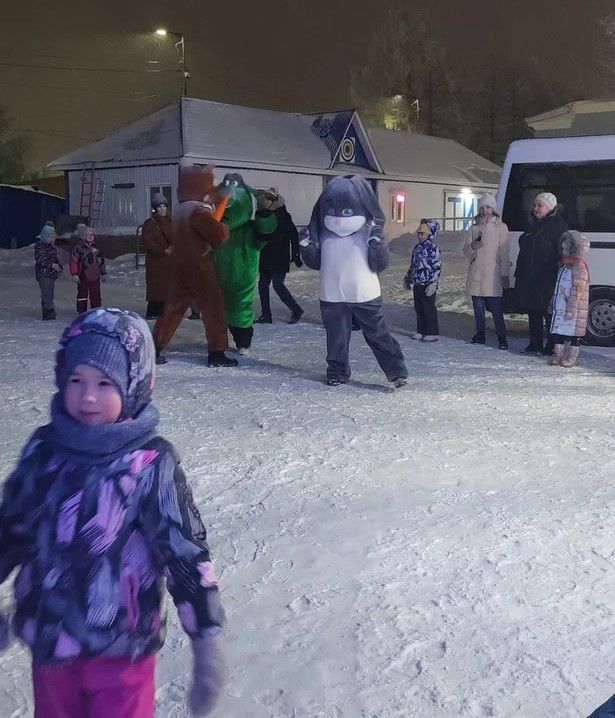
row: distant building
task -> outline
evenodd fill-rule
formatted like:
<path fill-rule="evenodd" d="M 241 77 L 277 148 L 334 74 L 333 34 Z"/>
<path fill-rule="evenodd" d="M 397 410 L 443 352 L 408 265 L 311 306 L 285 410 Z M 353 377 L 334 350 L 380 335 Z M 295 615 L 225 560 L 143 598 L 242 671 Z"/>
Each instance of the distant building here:
<path fill-rule="evenodd" d="M 12 249 L 26 246 L 33 243 L 42 226 L 49 220 L 56 222 L 65 211 L 65 202 L 63 198 L 44 192 L 39 191 L 35 188 L 0 184 L 0 248 Z"/>
<path fill-rule="evenodd" d="M 50 162 L 49 168 L 65 172 L 69 214 L 87 216 L 102 235 L 132 235 L 150 214 L 150 199 L 159 191 L 169 198 L 172 213 L 176 198 L 179 161 L 216 165 L 217 180 L 229 171 L 239 171 L 253 188 L 278 187 L 297 224 L 307 224 L 313 206 L 326 181 L 336 175 L 359 173 L 371 181 L 387 214 L 387 228 L 390 239 L 415 229 L 420 217 L 440 217 L 446 229 L 461 229 L 463 218 L 474 214 L 480 193 L 496 190 L 501 168 L 452 140 L 378 129 L 366 130 L 356 110 L 315 114 L 277 112 L 196 99 L 184 98 L 124 127 L 91 144 Z"/>
<path fill-rule="evenodd" d="M 534 116 L 526 118 L 526 123 L 533 132 L 536 138 L 576 136 L 607 135 L 615 135 L 615 99 L 597 99 L 576 101 Z"/>

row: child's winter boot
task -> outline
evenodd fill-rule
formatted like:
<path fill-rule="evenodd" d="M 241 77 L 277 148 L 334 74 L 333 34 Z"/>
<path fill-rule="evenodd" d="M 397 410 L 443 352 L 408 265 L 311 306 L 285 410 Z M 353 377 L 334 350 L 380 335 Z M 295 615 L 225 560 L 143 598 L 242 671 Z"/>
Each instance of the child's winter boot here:
<path fill-rule="evenodd" d="M 579 354 L 579 347 L 567 345 L 565 350 L 563 359 L 561 361 L 561 366 L 563 367 L 570 368 L 575 366 L 577 362 Z"/>
<path fill-rule="evenodd" d="M 550 365 L 558 366 L 562 364 L 562 361 L 564 357 L 564 344 L 555 344 L 553 348 L 553 354 L 548 358 L 547 363 Z"/>
<path fill-rule="evenodd" d="M 469 341 L 470 344 L 485 344 L 486 341 L 485 336 L 485 332 L 483 331 L 477 331 L 476 333 Z"/>

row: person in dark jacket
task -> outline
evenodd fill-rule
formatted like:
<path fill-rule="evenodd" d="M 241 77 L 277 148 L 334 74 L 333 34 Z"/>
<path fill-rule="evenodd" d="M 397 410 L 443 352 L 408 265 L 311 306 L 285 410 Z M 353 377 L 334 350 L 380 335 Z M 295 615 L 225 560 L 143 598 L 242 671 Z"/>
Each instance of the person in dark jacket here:
<path fill-rule="evenodd" d="M 142 232 L 142 241 L 146 251 L 146 298 L 147 302 L 146 319 L 155 319 L 162 315 L 164 307 L 164 302 L 169 291 L 172 274 L 172 255 L 173 251 L 172 240 L 172 223 L 168 213 L 167 199 L 161 194 L 156 194 L 152 201 L 153 216 L 144 222 Z"/>
<path fill-rule="evenodd" d="M 35 275 L 41 291 L 42 320 L 56 320 L 56 315 L 54 300 L 55 283 L 62 271 L 55 246 L 56 232 L 52 225 L 46 224 L 37 237 L 37 241 L 34 246 L 35 268 Z"/>
<path fill-rule="evenodd" d="M 17 467 L 5 482 L 0 510 L 0 583 L 19 567 L 15 587 L 16 611 L 12 628 L 31 651 L 35 714 L 49 718 L 82 718 L 97 716 L 154 718 L 156 654 L 163 644 L 166 630 L 166 589 L 171 593 L 193 652 L 193 682 L 187 699 L 193 716 L 209 714 L 223 687 L 222 631 L 224 613 L 203 525 L 175 447 L 156 433 L 160 415 L 151 401 L 154 379 L 155 348 L 146 321 L 132 312 L 115 309 L 95 309 L 79 316 L 64 332 L 56 357 L 55 378 L 58 390 L 51 402 L 51 422 L 37 429 L 24 448 Z M 8 642 L 7 620 L 0 615 L 3 648 Z"/>
<path fill-rule="evenodd" d="M 544 192 L 535 197 L 532 215 L 532 226 L 519 237 L 519 252 L 515 272 L 515 289 L 520 307 L 528 313 L 529 325 L 529 343 L 523 352 L 530 353 L 541 353 L 550 356 L 553 352 L 553 344 L 549 339 L 544 346 L 545 327 L 548 335 L 551 319 L 549 312 L 549 305 L 554 289 L 559 269 L 559 245 L 562 234 L 569 229 L 562 215 L 562 206 L 557 204 L 557 199 L 552 193 Z"/>
<path fill-rule="evenodd" d="M 293 297 L 285 284 L 285 277 L 290 269 L 290 258 L 298 268 L 302 266 L 298 241 L 298 233 L 291 216 L 286 208 L 284 199 L 275 188 L 270 188 L 260 195 L 259 202 L 263 209 L 274 212 L 277 218 L 277 229 L 270 237 L 269 241 L 261 251 L 259 269 L 260 273 L 258 287 L 261 306 L 261 314 L 256 323 L 272 323 L 272 317 L 270 303 L 270 285 L 273 284 L 274 291 L 291 312 L 290 324 L 298 323 L 304 312 Z"/>

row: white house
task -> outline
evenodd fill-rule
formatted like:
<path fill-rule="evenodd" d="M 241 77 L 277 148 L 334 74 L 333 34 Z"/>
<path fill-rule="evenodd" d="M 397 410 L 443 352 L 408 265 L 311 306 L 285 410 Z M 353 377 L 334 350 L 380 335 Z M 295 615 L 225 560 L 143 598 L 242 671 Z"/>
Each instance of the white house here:
<path fill-rule="evenodd" d="M 572 102 L 565 105 L 525 119 L 526 123 L 532 130 L 536 138 L 574 136 L 611 135 L 615 134 L 615 99 L 592 99 Z"/>
<path fill-rule="evenodd" d="M 372 182 L 387 213 L 388 237 L 393 238 L 414 229 L 421 217 L 438 217 L 447 229 L 461 229 L 464 217 L 473 215 L 479 194 L 496 190 L 501 168 L 452 140 L 377 129 L 366 130 L 356 110 L 313 114 L 301 114 L 258 109 L 203 100 L 184 98 L 124 127 L 95 142 L 51 162 L 49 168 L 65 171 L 69 213 L 88 217 L 102 235 L 134 235 L 137 227 L 150 215 L 150 198 L 159 191 L 167 195 L 172 209 L 176 199 L 178 168 L 180 160 L 215 165 L 218 181 L 228 171 L 240 171 L 247 183 L 256 188 L 278 187 L 297 225 L 307 224 L 313 206 L 326 181 L 334 175 L 360 173 Z"/>

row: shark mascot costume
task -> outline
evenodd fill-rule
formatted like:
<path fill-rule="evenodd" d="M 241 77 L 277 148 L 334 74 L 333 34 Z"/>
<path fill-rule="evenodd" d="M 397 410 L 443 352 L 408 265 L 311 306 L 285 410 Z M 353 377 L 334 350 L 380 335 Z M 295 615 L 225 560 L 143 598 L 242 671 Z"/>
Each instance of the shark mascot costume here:
<path fill-rule="evenodd" d="M 388 266 L 389 252 L 383 236 L 384 217 L 370 184 L 360 176 L 341 176 L 333 179 L 326 185 L 313 210 L 308 228 L 302 230 L 300 243 L 302 259 L 307 266 L 320 272 L 320 307 L 327 338 L 327 383 L 332 386 L 345 383 L 350 379 L 349 346 L 354 316 L 387 379 L 397 387 L 405 386 L 408 374 L 400 346 L 388 330 L 383 316 L 380 284 L 378 274 Z"/>

